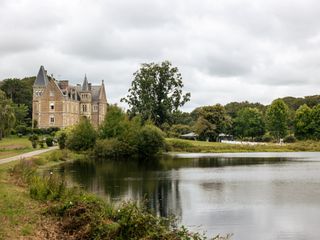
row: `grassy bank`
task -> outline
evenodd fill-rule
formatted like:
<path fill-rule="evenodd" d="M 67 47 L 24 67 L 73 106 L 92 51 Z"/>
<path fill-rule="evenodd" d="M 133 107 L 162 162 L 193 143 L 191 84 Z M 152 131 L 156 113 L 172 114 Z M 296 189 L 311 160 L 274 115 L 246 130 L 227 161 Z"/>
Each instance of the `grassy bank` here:
<path fill-rule="evenodd" d="M 21 162 L 18 161 L 0 165 L 0 220 L 1 224 L 0 233 L 0 239 L 50 239 L 57 232 L 56 227 L 57 222 L 56 219 L 44 215 L 44 210 L 47 206 L 47 203 L 38 201 L 30 197 L 29 188 L 26 179 L 27 175 L 19 174 L 13 170 Z M 42 166 L 47 166 L 60 163 L 63 161 L 76 157 L 73 153 L 67 152 L 62 152 L 57 150 L 50 153 L 45 153 L 27 160 L 33 163 L 31 164 L 38 168 Z M 29 173 L 33 173 L 36 171 L 32 171 Z M 20 141 L 23 143 L 24 139 Z"/>
<path fill-rule="evenodd" d="M 11 137 L 4 138 L 1 140 L 0 141 L 0 159 L 10 157 L 24 153 L 29 152 L 34 150 L 31 145 L 31 142 L 29 141 L 27 137 L 22 137 L 20 138 L 16 136 L 9 136 Z"/>
<path fill-rule="evenodd" d="M 116 207 L 109 203 L 102 200 L 96 196 L 87 193 L 78 188 L 68 188 L 63 180 L 54 174 L 40 175 L 37 170 L 41 167 L 59 163 L 68 159 L 79 157 L 70 152 L 57 150 L 51 153 L 47 153 L 34 158 L 16 163 L 5 164 L 0 166 L 0 220 L 2 224 L 0 232 L 0 239 L 120 239 L 141 239 L 145 240 L 158 239 L 177 240 L 181 239 L 190 240 L 208 239 L 197 233 L 192 233 L 183 227 L 178 227 L 174 219 L 170 219 L 157 217 L 150 213 L 146 208 L 137 206 L 134 202 L 125 202 L 121 205 Z M 215 239 L 225 239 L 216 237 Z"/>
<path fill-rule="evenodd" d="M 288 143 L 280 145 L 273 143 L 269 143 L 253 145 L 245 144 L 230 144 L 215 142 L 196 141 L 179 139 L 171 138 L 167 138 L 166 141 L 169 151 L 178 152 L 193 152 L 214 153 L 218 153 L 249 152 L 283 152 L 306 151 L 320 151 L 320 142 L 314 141 L 301 141 L 293 143 Z"/>

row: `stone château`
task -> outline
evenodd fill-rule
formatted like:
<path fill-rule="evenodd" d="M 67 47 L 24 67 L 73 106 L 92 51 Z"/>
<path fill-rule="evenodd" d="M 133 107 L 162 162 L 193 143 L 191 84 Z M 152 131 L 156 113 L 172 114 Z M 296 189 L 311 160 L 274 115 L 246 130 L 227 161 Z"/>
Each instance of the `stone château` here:
<path fill-rule="evenodd" d="M 107 104 L 105 88 L 103 79 L 101 85 L 95 86 L 88 82 L 86 74 L 82 85 L 78 84 L 75 86 L 70 85 L 68 80 L 62 80 L 58 81 L 53 78 L 53 76 L 48 76 L 46 71 L 43 66 L 41 66 L 33 86 L 33 110 L 32 115 L 34 127 L 44 128 L 55 127 L 64 128 L 76 124 L 82 116 L 90 119 L 91 123 L 96 127 L 103 121 L 107 110 Z"/>

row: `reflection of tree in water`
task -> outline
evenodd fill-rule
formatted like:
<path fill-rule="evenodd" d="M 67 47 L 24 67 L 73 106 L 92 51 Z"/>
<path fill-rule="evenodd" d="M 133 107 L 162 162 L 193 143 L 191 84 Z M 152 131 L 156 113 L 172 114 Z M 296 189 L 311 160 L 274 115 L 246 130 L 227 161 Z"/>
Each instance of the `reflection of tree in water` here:
<path fill-rule="evenodd" d="M 94 185 L 93 182 L 95 178 L 96 174 L 96 168 L 94 163 L 90 161 L 86 160 L 76 160 L 76 161 L 60 165 L 60 169 L 59 170 L 60 174 L 67 177 L 71 177 L 72 181 L 73 181 L 86 189 L 90 189 L 90 186 Z"/>
<path fill-rule="evenodd" d="M 61 171 L 70 176 L 73 181 L 79 184 L 89 191 L 95 193 L 115 202 L 123 200 L 133 200 L 141 203 L 145 202 L 150 209 L 161 216 L 167 216 L 171 214 L 180 215 L 181 213 L 179 189 L 179 181 L 171 178 L 171 171 L 166 171 L 162 162 L 157 159 L 149 161 L 105 161 L 93 160 L 77 161 L 62 165 Z"/>
<path fill-rule="evenodd" d="M 228 166 L 259 164 L 263 164 L 267 162 L 278 163 L 284 159 L 256 158 L 224 158 L 220 157 L 208 158 L 173 158 L 169 156 L 164 156 L 160 159 L 154 159 L 146 161 L 138 161 L 132 160 L 128 161 L 88 160 L 77 161 L 62 165 L 61 171 L 64 171 L 65 175 L 88 190 L 104 197 L 114 202 L 125 200 L 134 200 L 140 202 L 146 201 L 149 208 L 160 216 L 167 216 L 173 213 L 178 216 L 182 215 L 181 204 L 181 199 L 179 191 L 179 169 L 184 168 L 212 168 Z M 215 189 L 219 192 L 223 186 L 217 185 L 217 183 L 211 183 L 211 185 L 203 185 L 203 189 Z"/>

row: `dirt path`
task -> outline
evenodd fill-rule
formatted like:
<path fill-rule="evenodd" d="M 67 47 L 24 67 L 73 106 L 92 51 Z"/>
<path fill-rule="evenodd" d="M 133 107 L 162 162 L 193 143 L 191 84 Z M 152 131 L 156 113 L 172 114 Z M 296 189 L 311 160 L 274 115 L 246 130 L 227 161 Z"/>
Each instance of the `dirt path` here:
<path fill-rule="evenodd" d="M 0 164 L 2 164 L 17 160 L 24 158 L 26 158 L 34 156 L 50 151 L 57 149 L 58 149 L 58 146 L 53 146 L 55 147 L 51 147 L 46 149 L 37 150 L 30 152 L 22 154 L 7 158 L 1 159 L 0 160 Z"/>

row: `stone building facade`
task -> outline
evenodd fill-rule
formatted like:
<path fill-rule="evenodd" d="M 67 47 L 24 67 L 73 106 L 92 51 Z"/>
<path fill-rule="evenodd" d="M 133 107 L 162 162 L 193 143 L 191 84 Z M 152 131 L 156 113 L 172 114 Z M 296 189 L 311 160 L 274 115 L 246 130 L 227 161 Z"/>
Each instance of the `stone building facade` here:
<path fill-rule="evenodd" d="M 57 81 L 52 77 L 47 75 L 47 71 L 41 66 L 33 86 L 33 112 L 32 116 L 34 125 L 40 128 L 44 128 L 55 127 L 64 128 L 78 123 L 81 117 L 86 117 L 91 120 L 93 126 L 97 127 L 104 119 L 107 109 L 107 104 L 105 88 L 103 79 L 101 85 L 95 86 L 88 82 L 86 75 L 82 85 L 78 84 L 75 86 L 70 85 L 68 80 Z"/>

